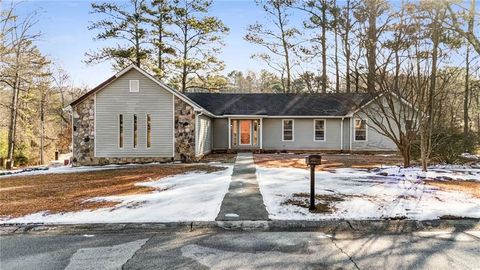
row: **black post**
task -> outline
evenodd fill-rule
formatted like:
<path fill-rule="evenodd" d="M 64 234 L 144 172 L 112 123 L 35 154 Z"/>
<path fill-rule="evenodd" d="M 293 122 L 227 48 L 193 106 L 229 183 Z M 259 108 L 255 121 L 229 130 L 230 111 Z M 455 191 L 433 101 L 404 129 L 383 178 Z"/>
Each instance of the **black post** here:
<path fill-rule="evenodd" d="M 315 208 L 315 165 L 310 165 L 310 205 L 309 210 L 311 211 L 315 210 L 316 206 Z"/>

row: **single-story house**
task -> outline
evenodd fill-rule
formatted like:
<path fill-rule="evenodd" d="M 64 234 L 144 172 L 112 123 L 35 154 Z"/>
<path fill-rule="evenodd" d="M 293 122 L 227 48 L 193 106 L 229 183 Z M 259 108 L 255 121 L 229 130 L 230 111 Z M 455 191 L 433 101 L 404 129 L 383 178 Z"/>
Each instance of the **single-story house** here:
<path fill-rule="evenodd" d="M 193 161 L 212 151 L 237 151 L 241 150 L 270 151 L 340 151 L 344 152 L 367 151 L 396 151 L 396 146 L 392 141 L 376 131 L 358 109 L 359 105 L 368 106 L 374 97 L 368 94 L 355 93 L 309 94 L 191 93 L 183 94 L 173 89 L 138 67 L 131 65 L 110 78 L 71 103 L 73 129 L 72 136 L 73 160 L 74 165 L 93 165 L 97 164 L 166 161 L 176 160 Z"/>

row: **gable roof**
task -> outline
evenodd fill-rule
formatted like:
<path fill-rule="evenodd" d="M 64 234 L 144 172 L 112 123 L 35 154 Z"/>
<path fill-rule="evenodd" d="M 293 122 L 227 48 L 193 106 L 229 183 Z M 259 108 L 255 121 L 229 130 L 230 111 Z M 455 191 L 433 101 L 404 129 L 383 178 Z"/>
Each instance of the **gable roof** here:
<path fill-rule="evenodd" d="M 211 93 L 187 93 L 186 96 L 207 110 L 215 115 L 253 115 L 276 116 L 346 116 L 353 111 L 373 99 L 374 95 L 366 93 L 337 93 L 315 94 L 269 94 L 263 93 L 255 94 L 247 93 L 249 94 Z"/>
<path fill-rule="evenodd" d="M 204 109 L 186 96 L 174 89 L 163 83 L 144 70 L 132 64 L 122 70 L 83 95 L 71 102 L 69 106 L 74 106 L 78 104 L 84 100 L 91 95 L 103 89 L 111 83 L 125 74 L 132 69 L 136 70 L 157 84 L 162 88 L 184 101 L 195 108 L 197 110 L 202 110 Z M 211 115 L 211 112 L 205 111 L 207 114 Z"/>

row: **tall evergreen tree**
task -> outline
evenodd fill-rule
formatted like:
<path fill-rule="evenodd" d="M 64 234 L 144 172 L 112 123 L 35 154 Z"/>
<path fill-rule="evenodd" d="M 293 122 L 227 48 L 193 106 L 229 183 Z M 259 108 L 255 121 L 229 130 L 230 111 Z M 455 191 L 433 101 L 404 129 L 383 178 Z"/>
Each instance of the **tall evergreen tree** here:
<path fill-rule="evenodd" d="M 152 59 L 155 64 L 152 69 L 157 76 L 162 79 L 166 76 L 167 70 L 168 58 L 176 53 L 171 45 L 171 40 L 172 34 L 169 28 L 172 24 L 172 16 L 173 8 L 170 0 L 153 0 L 150 5 L 145 7 L 146 14 L 145 15 L 145 20 L 151 27 L 149 36 L 149 40 L 153 47 L 153 54 Z"/>
<path fill-rule="evenodd" d="M 146 60 L 149 54 L 147 34 L 145 27 L 144 20 L 146 9 L 146 5 L 145 0 L 129 0 L 126 6 L 116 3 L 91 3 L 92 14 L 99 14 L 103 17 L 90 25 L 87 29 L 100 31 L 95 38 L 97 40 L 117 40 L 116 46 L 106 46 L 99 50 L 86 53 L 87 58 L 86 63 L 96 63 L 113 60 L 115 69 L 121 69 L 131 64 L 141 67 L 142 63 Z"/>
<path fill-rule="evenodd" d="M 223 62 L 216 57 L 220 51 L 220 46 L 223 45 L 222 38 L 229 30 L 220 19 L 212 16 L 207 16 L 212 3 L 212 0 L 173 0 L 173 13 L 172 22 L 175 29 L 172 34 L 173 46 L 175 50 L 175 56 L 172 60 L 178 74 L 177 80 L 182 92 L 186 92 L 188 88 L 194 87 L 198 87 L 198 81 L 207 83 L 208 76 L 223 69 Z"/>

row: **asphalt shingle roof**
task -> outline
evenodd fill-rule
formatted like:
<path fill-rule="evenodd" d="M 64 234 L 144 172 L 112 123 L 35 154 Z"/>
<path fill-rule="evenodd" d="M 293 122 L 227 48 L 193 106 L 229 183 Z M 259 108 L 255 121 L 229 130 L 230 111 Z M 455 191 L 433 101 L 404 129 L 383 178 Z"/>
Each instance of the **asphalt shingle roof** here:
<path fill-rule="evenodd" d="M 344 116 L 372 99 L 372 95 L 364 93 L 338 93 L 316 94 L 266 94 L 262 93 L 258 94 L 204 93 L 188 93 L 187 96 L 196 103 L 215 115 L 257 115 L 280 116 Z"/>

